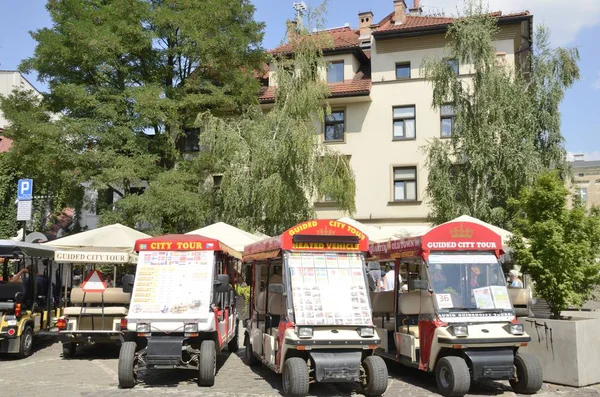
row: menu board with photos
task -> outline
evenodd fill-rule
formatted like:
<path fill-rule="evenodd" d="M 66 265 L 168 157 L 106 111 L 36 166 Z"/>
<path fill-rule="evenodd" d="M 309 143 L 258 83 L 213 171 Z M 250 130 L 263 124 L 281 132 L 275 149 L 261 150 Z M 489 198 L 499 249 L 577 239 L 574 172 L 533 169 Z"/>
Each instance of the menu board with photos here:
<path fill-rule="evenodd" d="M 301 325 L 372 325 L 371 309 L 364 271 L 363 259 L 360 254 L 350 253 L 296 253 L 287 253 L 293 294 L 293 302 L 296 324 Z"/>
<path fill-rule="evenodd" d="M 132 298 L 128 317 L 134 319 L 185 319 L 205 317 L 209 312 L 209 308 L 211 301 L 211 291 L 213 282 L 214 256 L 214 251 L 142 251 L 139 256 Z"/>

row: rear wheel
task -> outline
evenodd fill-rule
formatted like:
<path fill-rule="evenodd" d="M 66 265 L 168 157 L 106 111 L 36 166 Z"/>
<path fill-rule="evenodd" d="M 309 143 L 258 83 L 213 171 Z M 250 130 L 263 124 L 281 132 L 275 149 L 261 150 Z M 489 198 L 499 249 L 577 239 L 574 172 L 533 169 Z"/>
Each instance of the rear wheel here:
<path fill-rule="evenodd" d="M 284 395 L 288 397 L 305 397 L 309 391 L 309 374 L 307 365 L 303 358 L 295 357 L 286 360 L 283 367 L 282 376 L 283 387 Z"/>
<path fill-rule="evenodd" d="M 514 378 L 509 381 L 514 391 L 515 392 L 521 394 L 533 394 L 541 389 L 543 382 L 543 373 L 542 368 L 538 360 L 533 356 L 523 353 L 516 354 L 514 363 L 516 372 Z"/>
<path fill-rule="evenodd" d="M 118 380 L 120 388 L 134 388 L 136 381 L 136 375 L 134 370 L 135 356 L 137 346 L 135 342 L 130 341 L 128 342 L 124 342 L 121 346 L 118 364 Z"/>
<path fill-rule="evenodd" d="M 198 384 L 201 386 L 213 386 L 214 384 L 216 372 L 216 353 L 215 342 L 212 340 L 206 340 L 201 343 L 199 359 L 199 371 Z"/>
<path fill-rule="evenodd" d="M 75 356 L 77 345 L 76 343 L 63 343 L 62 346 L 63 358 L 67 359 Z"/>
<path fill-rule="evenodd" d="M 247 364 L 252 367 L 260 365 L 260 361 L 255 357 L 252 346 L 249 340 L 248 339 L 245 349 L 245 356 Z"/>
<path fill-rule="evenodd" d="M 374 396 L 381 396 L 386 391 L 388 382 L 388 374 L 387 367 L 383 359 L 378 356 L 368 356 L 363 362 L 363 367 L 365 371 L 366 379 L 366 383 L 364 387 L 364 394 L 369 397 Z"/>
<path fill-rule="evenodd" d="M 437 362 L 435 370 L 436 380 L 440 394 L 447 396 L 454 396 L 461 397 L 468 393 L 470 387 L 471 379 L 469 369 L 465 361 L 460 357 L 455 357 L 451 356 L 442 358 Z"/>
<path fill-rule="evenodd" d="M 31 326 L 27 325 L 23 330 L 20 340 L 18 356 L 21 358 L 26 358 L 32 354 L 33 344 L 33 330 Z"/>

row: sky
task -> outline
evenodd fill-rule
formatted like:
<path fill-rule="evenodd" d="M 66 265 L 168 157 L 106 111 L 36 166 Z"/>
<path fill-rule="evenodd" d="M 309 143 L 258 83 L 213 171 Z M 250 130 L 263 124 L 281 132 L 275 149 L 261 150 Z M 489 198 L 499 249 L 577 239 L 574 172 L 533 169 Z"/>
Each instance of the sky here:
<path fill-rule="evenodd" d="M 579 50 L 581 78 L 567 93 L 560 109 L 562 116 L 562 130 L 570 157 L 574 153 L 585 153 L 585 160 L 600 160 L 600 122 L 596 117 L 600 115 L 600 52 L 597 47 L 600 40 L 600 0 L 489 0 L 489 9 L 493 11 L 500 10 L 505 13 L 529 10 L 534 16 L 534 24 L 546 24 L 552 32 L 551 39 L 554 46 L 575 47 Z M 44 0 L 0 0 L 0 70 L 13 70 L 17 68 L 21 60 L 32 55 L 36 44 L 29 35 L 29 31 L 51 26 L 51 20 L 45 8 Z M 348 22 L 352 27 L 358 27 L 358 12 L 372 10 L 377 21 L 393 11 L 393 0 L 329 0 L 326 17 L 326 28 L 342 26 Z M 285 20 L 294 16 L 293 0 L 252 0 L 256 8 L 255 19 L 266 23 L 263 47 L 270 49 L 281 43 L 285 36 Z M 424 13 L 452 16 L 462 9 L 463 0 L 420 0 Z M 30 82 L 40 90 L 46 90 L 46 85 L 37 81 L 36 75 L 27 75 Z M 320 5 L 321 0 L 304 0 L 308 6 Z M 406 0 L 410 8 L 413 0 Z"/>

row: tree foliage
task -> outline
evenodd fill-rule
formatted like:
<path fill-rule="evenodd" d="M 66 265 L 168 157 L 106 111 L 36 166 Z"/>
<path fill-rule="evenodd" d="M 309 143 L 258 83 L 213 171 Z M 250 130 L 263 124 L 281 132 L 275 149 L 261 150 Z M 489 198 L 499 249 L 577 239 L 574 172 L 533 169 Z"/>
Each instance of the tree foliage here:
<path fill-rule="evenodd" d="M 511 197 L 516 197 L 524 186 L 531 186 L 539 174 L 549 168 L 566 169 L 564 141 L 560 131 L 560 113 L 557 108 L 566 91 L 579 77 L 578 54 L 575 49 L 554 49 L 549 46 L 547 29 L 540 27 L 535 36 L 535 51 L 531 59 L 532 70 L 525 74 L 529 68 L 521 63 L 519 70 L 498 64 L 494 44 L 495 37 L 499 30 L 496 19 L 484 10 L 479 3 L 472 1 L 467 4 L 464 18 L 459 19 L 448 28 L 447 58 L 425 60 L 422 66 L 425 77 L 433 86 L 433 107 L 438 108 L 449 103 L 455 109 L 454 132 L 450 140 L 434 139 L 425 147 L 429 172 L 427 191 L 431 204 L 430 220 L 439 225 L 464 213 L 506 228 L 510 220 L 506 204 Z M 456 75 L 446 61 L 449 58 L 458 60 L 462 67 L 470 68 L 471 78 Z"/>
<path fill-rule="evenodd" d="M 524 189 L 518 199 L 511 200 L 510 205 L 517 214 L 514 222 L 516 231 L 510 243 L 514 251 L 513 256 L 516 263 L 522 266 L 522 271 L 530 275 L 535 284 L 535 288 L 540 297 L 546 300 L 552 312 L 554 318 L 559 318 L 562 311 L 571 306 L 580 307 L 590 298 L 595 287 L 600 284 L 600 265 L 597 260 L 600 253 L 600 214 L 597 208 L 588 213 L 579 196 L 574 198 L 572 210 L 567 208 L 568 191 L 556 172 L 548 172 L 541 175 L 532 187 Z"/>
<path fill-rule="evenodd" d="M 206 111 L 221 115 L 232 114 L 255 102 L 258 85 L 252 72 L 263 64 L 264 53 L 261 47 L 263 24 L 253 21 L 254 7 L 248 0 L 48 0 L 47 7 L 54 25 L 31 34 L 38 43 L 33 56 L 22 63 L 20 69 L 25 72 L 36 70 L 41 80 L 48 83 L 51 92 L 45 98 L 45 109 L 61 116 L 60 123 L 37 119 L 29 125 L 31 137 L 39 136 L 39 152 L 52 152 L 55 144 L 44 135 L 45 130 L 60 130 L 60 142 L 68 140 L 74 157 L 74 174 L 66 176 L 54 171 L 52 163 L 41 163 L 53 177 L 66 181 L 89 182 L 92 189 L 109 190 L 122 197 L 118 205 L 107 208 L 103 222 L 120 221 L 131 226 L 142 224 L 157 232 L 183 231 L 191 224 L 196 228 L 205 221 L 205 199 L 200 183 L 205 176 L 192 174 L 185 166 L 180 166 L 183 156 L 179 146 L 187 133 L 193 130 L 197 113 Z M 35 153 L 23 152 L 25 162 L 35 160 Z M 18 118 L 24 116 L 24 112 L 8 116 Z M 147 190 L 140 195 L 139 189 L 147 186 Z"/>
<path fill-rule="evenodd" d="M 340 210 L 354 212 L 355 181 L 353 173 L 345 156 L 323 145 L 317 132 L 327 111 L 328 88 L 322 77 L 326 64 L 323 57 L 323 49 L 331 45 L 327 35 L 310 34 L 308 29 L 300 27 L 291 41 L 293 53 L 275 58 L 277 86 L 275 104 L 266 114 L 260 109 L 252 109 L 239 118 L 226 119 L 205 115 L 199 119 L 206 129 L 201 142 L 210 149 L 204 154 L 211 157 L 222 174 L 219 191 L 222 208 L 221 219 L 249 230 L 257 230 L 274 236 L 301 221 L 314 216 L 313 203 L 325 195 L 336 201 Z"/>

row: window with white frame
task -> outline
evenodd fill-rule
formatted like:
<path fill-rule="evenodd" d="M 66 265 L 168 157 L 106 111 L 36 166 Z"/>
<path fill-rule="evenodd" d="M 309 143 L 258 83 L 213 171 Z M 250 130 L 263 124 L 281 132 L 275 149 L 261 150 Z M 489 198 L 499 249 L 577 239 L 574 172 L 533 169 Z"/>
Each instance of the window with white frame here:
<path fill-rule="evenodd" d="M 324 142 L 344 142 L 345 124 L 345 114 L 344 110 L 333 110 L 330 115 L 325 116 Z"/>
<path fill-rule="evenodd" d="M 393 110 L 393 139 L 396 140 L 411 139 L 415 139 L 416 135 L 415 105 L 410 106 L 394 107 Z"/>
<path fill-rule="evenodd" d="M 328 64 L 327 75 L 327 83 L 336 83 L 344 81 L 344 64 L 343 60 L 338 62 L 332 62 Z"/>
<path fill-rule="evenodd" d="M 578 188 L 577 189 L 577 193 L 581 199 L 584 204 L 587 204 L 588 200 L 588 191 L 587 187 L 580 187 Z"/>
<path fill-rule="evenodd" d="M 457 59 L 450 59 L 446 60 L 446 63 L 451 69 L 454 73 L 454 74 L 458 75 L 459 73 L 459 63 Z"/>
<path fill-rule="evenodd" d="M 394 187 L 394 201 L 416 201 L 417 197 L 416 167 L 393 167 Z"/>
<path fill-rule="evenodd" d="M 397 64 L 396 65 L 396 79 L 410 79 L 411 77 L 411 72 L 410 63 L 399 63 Z"/>
<path fill-rule="evenodd" d="M 454 120 L 455 116 L 454 107 L 451 105 L 441 105 L 440 110 L 441 138 L 450 138 L 454 132 Z"/>

